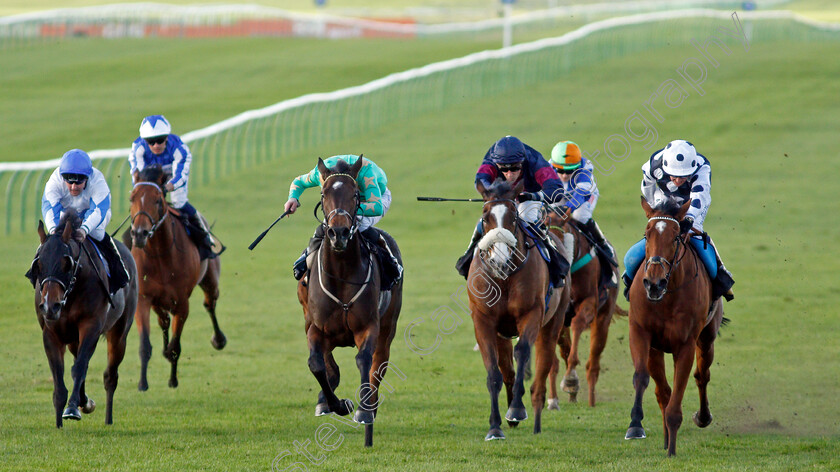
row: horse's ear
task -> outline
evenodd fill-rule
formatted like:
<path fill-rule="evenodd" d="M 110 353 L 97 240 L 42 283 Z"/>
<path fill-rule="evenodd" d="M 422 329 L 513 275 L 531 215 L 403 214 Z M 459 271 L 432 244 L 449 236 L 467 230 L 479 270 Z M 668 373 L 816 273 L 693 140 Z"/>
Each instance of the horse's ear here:
<path fill-rule="evenodd" d="M 524 179 L 520 179 L 513 188 L 512 191 L 513 197 L 514 199 L 520 194 L 524 191 L 524 186 L 525 182 Z"/>
<path fill-rule="evenodd" d="M 316 166 L 320 174 L 320 180 L 322 185 L 329 174 L 330 172 L 328 168 L 326 166 L 323 160 L 319 157 L 318 160 L 317 166 Z"/>
<path fill-rule="evenodd" d="M 349 174 L 355 179 L 357 178 L 358 174 L 363 166 L 364 166 L 364 160 L 363 155 L 360 155 L 358 160 L 352 165 L 348 171 L 348 175 Z"/>
<path fill-rule="evenodd" d="M 46 241 L 47 237 L 43 221 L 39 219 L 39 222 L 37 230 L 37 231 L 39 235 L 41 245 L 42 244 Z"/>
<path fill-rule="evenodd" d="M 653 216 L 654 211 L 650 206 L 644 197 L 645 196 L 640 196 L 641 201 L 641 205 L 644 210 L 647 217 L 649 218 Z"/>
<path fill-rule="evenodd" d="M 691 201 L 687 200 L 681 207 L 679 211 L 677 213 L 676 218 L 678 221 L 682 221 L 689 210 Z"/>
<path fill-rule="evenodd" d="M 476 184 L 476 190 L 478 191 L 481 196 L 486 198 L 485 196 L 487 192 L 487 189 L 484 184 L 482 180 L 478 180 Z"/>
<path fill-rule="evenodd" d="M 62 240 L 65 244 L 69 242 L 72 237 L 73 233 L 73 226 L 70 218 L 66 218 L 65 223 L 64 230 L 61 236 Z"/>

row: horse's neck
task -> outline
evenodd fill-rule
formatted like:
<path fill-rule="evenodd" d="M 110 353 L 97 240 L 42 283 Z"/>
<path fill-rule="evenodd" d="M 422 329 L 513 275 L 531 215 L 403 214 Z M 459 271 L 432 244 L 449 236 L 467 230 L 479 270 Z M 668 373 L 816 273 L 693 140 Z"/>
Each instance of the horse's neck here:
<path fill-rule="evenodd" d="M 324 271 L 334 276 L 347 280 L 357 281 L 350 278 L 359 272 L 359 267 L 366 267 L 362 258 L 361 239 L 361 234 L 356 233 L 353 237 L 344 251 L 338 252 L 333 249 L 328 238 L 325 238 L 321 247 L 319 258 Z"/>
<path fill-rule="evenodd" d="M 582 231 L 570 222 L 565 225 L 566 231 L 571 233 L 574 237 L 574 250 L 573 259 L 577 260 L 584 256 L 592 248 L 588 240 L 584 235 Z"/>
<path fill-rule="evenodd" d="M 158 220 L 160 223 L 149 240 L 147 244 L 154 253 L 159 254 L 170 254 L 175 248 L 174 239 L 177 231 L 173 222 L 174 215 L 170 213 L 168 205 L 165 205 L 163 214 L 164 218 L 162 220 Z"/>

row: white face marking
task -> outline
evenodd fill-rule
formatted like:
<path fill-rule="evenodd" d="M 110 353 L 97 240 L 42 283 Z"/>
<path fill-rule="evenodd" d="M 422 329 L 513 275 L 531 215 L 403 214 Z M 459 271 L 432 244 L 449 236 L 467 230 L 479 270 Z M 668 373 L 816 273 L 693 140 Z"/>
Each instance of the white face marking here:
<path fill-rule="evenodd" d="M 331 187 L 334 190 L 338 190 L 343 184 L 343 182 L 339 181 L 337 181 L 333 183 Z"/>
<path fill-rule="evenodd" d="M 660 221 L 655 224 L 656 231 L 657 230 L 661 235 L 664 231 L 666 226 L 666 222 L 664 221 Z"/>
<path fill-rule="evenodd" d="M 496 221 L 497 227 L 502 228 L 503 226 L 503 219 L 506 214 L 508 209 L 506 205 L 497 205 L 492 208 L 491 212 L 494 217 Z"/>

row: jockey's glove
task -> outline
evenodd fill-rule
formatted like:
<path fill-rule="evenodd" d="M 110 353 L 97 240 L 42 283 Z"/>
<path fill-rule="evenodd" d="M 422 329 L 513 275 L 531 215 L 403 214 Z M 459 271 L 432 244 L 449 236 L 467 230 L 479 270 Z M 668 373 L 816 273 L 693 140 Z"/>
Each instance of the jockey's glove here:
<path fill-rule="evenodd" d="M 694 218 L 690 217 L 685 217 L 679 224 L 680 230 L 680 234 L 683 235 L 688 233 L 692 229 L 694 222 Z"/>
<path fill-rule="evenodd" d="M 517 202 L 534 201 L 542 201 L 542 197 L 540 193 L 534 192 L 521 192 L 517 197 Z"/>

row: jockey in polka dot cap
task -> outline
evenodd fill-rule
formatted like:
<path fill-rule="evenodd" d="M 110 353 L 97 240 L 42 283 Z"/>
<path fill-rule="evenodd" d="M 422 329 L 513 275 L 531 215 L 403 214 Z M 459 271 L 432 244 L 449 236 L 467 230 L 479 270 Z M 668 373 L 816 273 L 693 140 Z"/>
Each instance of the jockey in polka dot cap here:
<path fill-rule="evenodd" d="M 644 198 L 652 208 L 656 208 L 670 200 L 682 206 L 687 200 L 691 202 L 686 216 L 680 223 L 680 232 L 685 234 L 694 229 L 698 232 L 703 232 L 703 226 L 711 201 L 711 167 L 707 158 L 696 152 L 695 148 L 690 142 L 683 140 L 670 141 L 666 147 L 654 153 L 642 167 L 643 177 L 641 188 Z M 731 274 L 725 267 L 710 237 L 708 247 L 704 248 L 702 237 L 696 235 L 691 238 L 691 242 L 703 261 L 712 280 L 713 302 L 723 295 L 728 302 L 734 298 L 731 288 L 734 283 Z M 629 249 L 624 259 L 625 271 L 623 278 L 626 287 L 624 293 L 629 300 L 629 289 L 635 275 L 645 256 L 645 240 L 644 238 Z"/>

